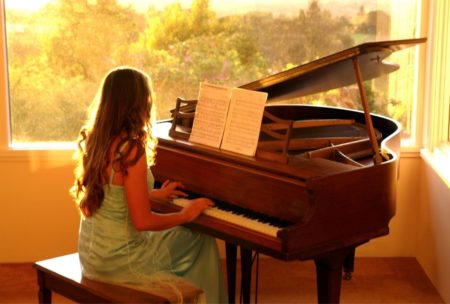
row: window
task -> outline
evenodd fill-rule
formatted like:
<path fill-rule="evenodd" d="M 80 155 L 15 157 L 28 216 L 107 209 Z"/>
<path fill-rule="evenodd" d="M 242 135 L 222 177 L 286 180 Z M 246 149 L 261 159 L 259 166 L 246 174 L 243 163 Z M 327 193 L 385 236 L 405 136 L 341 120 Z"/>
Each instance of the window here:
<path fill-rule="evenodd" d="M 435 148 L 449 143 L 450 139 L 450 79 L 448 76 L 450 69 L 450 59 L 448 55 L 450 52 L 450 5 L 446 1 L 442 2 L 436 1 L 435 5 L 433 8 L 432 29 L 431 33 L 434 37 L 429 47 L 428 72 L 427 82 L 427 92 L 429 117 L 427 146 L 431 151 Z"/>
<path fill-rule="evenodd" d="M 427 77 L 425 102 L 427 115 L 426 116 L 425 143 L 424 148 L 421 153 L 425 160 L 430 164 L 446 183 L 450 188 L 450 84 L 450 59 L 448 55 L 450 52 L 450 5 L 448 1 L 435 1 L 431 8 L 430 37 L 432 42 L 428 47 Z"/>
<path fill-rule="evenodd" d="M 327 1 L 323 0 L 299 1 L 255 1 L 251 0 L 229 1 L 196 0 L 192 1 L 70 0 L 48 0 L 32 1 L 4 0 L 5 6 L 10 107 L 11 142 L 13 146 L 36 142 L 69 142 L 76 139 L 80 126 L 84 123 L 86 109 L 96 92 L 100 80 L 110 68 L 120 65 L 136 66 L 151 75 L 157 98 L 158 118 L 167 118 L 178 96 L 190 99 L 196 99 L 200 80 L 231 86 L 239 86 L 272 74 L 367 41 L 418 38 L 418 0 L 408 1 L 391 0 Z M 373 112 L 389 116 L 401 121 L 404 127 L 404 138 L 410 138 L 414 135 L 417 70 L 416 47 L 393 54 L 389 59 L 400 64 L 400 70 L 394 74 L 365 83 Z M 348 107 L 359 107 L 358 97 L 353 86 L 290 101 Z"/>

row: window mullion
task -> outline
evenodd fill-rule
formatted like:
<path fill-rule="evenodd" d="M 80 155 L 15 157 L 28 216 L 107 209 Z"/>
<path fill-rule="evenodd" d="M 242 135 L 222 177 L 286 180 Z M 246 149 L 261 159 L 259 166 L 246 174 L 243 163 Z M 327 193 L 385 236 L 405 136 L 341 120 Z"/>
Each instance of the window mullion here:
<path fill-rule="evenodd" d="M 0 151 L 9 149 L 10 140 L 9 109 L 8 86 L 7 84 L 6 51 L 5 30 L 3 22 L 0 22 L 0 44 L 2 47 L 2 51 L 0 54 L 0 93 L 1 91 L 0 100 Z M 4 19 L 4 9 L 3 5 L 0 5 L 0 21 Z"/>

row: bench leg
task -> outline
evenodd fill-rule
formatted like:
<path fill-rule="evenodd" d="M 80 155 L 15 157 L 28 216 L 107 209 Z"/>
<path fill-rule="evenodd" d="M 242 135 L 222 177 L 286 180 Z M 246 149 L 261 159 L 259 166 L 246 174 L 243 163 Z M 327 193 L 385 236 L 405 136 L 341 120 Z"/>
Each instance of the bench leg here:
<path fill-rule="evenodd" d="M 44 304 L 51 303 L 52 301 L 52 297 L 51 290 L 45 287 L 45 275 L 43 272 L 39 271 L 37 271 L 37 277 L 39 290 L 38 291 L 38 296 L 39 302 L 40 304 Z"/>

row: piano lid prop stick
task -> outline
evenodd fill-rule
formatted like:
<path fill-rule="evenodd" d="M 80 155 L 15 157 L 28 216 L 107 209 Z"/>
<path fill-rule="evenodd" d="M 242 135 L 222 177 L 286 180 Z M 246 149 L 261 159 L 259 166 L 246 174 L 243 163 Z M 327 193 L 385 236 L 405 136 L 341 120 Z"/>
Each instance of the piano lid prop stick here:
<path fill-rule="evenodd" d="M 352 59 L 356 78 L 360 93 L 366 122 L 370 140 L 371 142 L 372 148 L 374 155 L 374 160 L 376 165 L 381 164 L 381 156 L 379 152 L 378 142 L 377 141 L 371 117 L 365 92 L 364 88 L 363 88 L 361 72 L 358 57 L 355 57 Z"/>

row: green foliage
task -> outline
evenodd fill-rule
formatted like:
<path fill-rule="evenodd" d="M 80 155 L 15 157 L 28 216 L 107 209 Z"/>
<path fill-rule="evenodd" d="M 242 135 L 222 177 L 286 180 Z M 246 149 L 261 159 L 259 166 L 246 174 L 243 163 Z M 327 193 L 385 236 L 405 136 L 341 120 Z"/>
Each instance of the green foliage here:
<path fill-rule="evenodd" d="M 383 11 L 377 10 L 379 11 L 372 11 L 367 14 L 365 20 L 360 24 L 356 27 L 355 33 L 365 35 L 369 38 L 373 40 L 377 35 L 384 35 L 388 34 L 390 26 L 390 16 Z"/>
<path fill-rule="evenodd" d="M 352 46 L 353 42 L 350 37 L 351 23 L 347 18 L 343 17 L 337 18 L 332 16 L 330 10 L 322 10 L 319 5 L 319 1 L 315 0 L 310 2 L 308 10 L 301 10 L 298 17 L 295 21 L 294 27 L 300 29 L 301 36 L 289 51 L 294 59 L 295 58 L 294 62 L 304 62 L 311 61 L 332 53 Z"/>
<path fill-rule="evenodd" d="M 209 0 L 194 0 L 190 8 L 185 10 L 177 1 L 160 11 L 151 6 L 146 12 L 137 12 L 134 8 L 120 4 L 117 0 L 80 1 L 76 0 L 58 0 L 31 14 L 12 10 L 6 10 L 9 77 L 13 140 L 18 142 L 25 141 L 73 141 L 85 119 L 86 110 L 96 92 L 103 75 L 110 69 L 119 65 L 129 65 L 142 69 L 151 75 L 157 98 L 158 118 L 167 118 L 178 96 L 194 100 L 198 93 L 199 82 L 204 81 L 232 86 L 238 86 L 274 73 L 352 46 L 355 35 L 372 35 L 373 15 L 364 15 L 355 34 L 355 26 L 349 18 L 333 16 L 330 11 L 322 8 L 317 0 L 311 1 L 307 9 L 299 11 L 296 17 L 276 16 L 270 13 L 249 12 L 241 15 L 218 16 L 209 8 Z M 321 103 L 343 106 L 351 98 L 342 99 L 342 91 L 335 90 L 321 95 L 302 98 L 300 102 Z M 366 88 L 371 101 L 379 97 L 368 84 Z M 389 106 L 383 105 L 379 110 L 390 111 Z"/>

